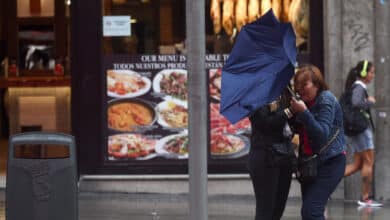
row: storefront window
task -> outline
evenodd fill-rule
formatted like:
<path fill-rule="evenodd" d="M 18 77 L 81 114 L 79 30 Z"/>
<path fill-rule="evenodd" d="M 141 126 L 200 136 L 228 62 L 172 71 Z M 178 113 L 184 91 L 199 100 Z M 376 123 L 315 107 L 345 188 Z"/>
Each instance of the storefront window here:
<path fill-rule="evenodd" d="M 55 1 L 53 0 L 17 0 L 17 6 L 18 4 L 17 11 L 17 16 L 18 18 L 27 17 L 53 17 L 55 13 L 54 12 Z"/>
<path fill-rule="evenodd" d="M 249 119 L 245 119 L 233 125 L 220 113 L 222 67 L 227 59 L 241 28 L 246 24 L 255 20 L 271 8 L 281 22 L 291 22 L 297 36 L 297 46 L 300 52 L 308 51 L 308 0 L 277 1 L 255 0 L 207 0 L 205 24 L 206 44 L 205 68 L 209 86 L 209 128 L 209 146 L 188 146 L 188 96 L 185 39 L 185 0 L 103 0 L 102 32 L 103 73 L 106 81 L 105 85 L 107 122 L 106 131 L 105 162 L 120 166 L 125 163 L 136 164 L 182 164 L 188 157 L 188 147 L 207 147 L 209 154 L 209 165 L 238 164 L 243 167 L 249 151 L 251 130 Z"/>
<path fill-rule="evenodd" d="M 162 1 L 158 0 L 104 0 L 104 5 L 103 16 L 129 16 L 130 34 L 119 36 L 103 36 L 103 54 L 171 54 L 180 53 L 184 49 L 185 29 L 185 1 L 181 0 L 166 0 Z"/>
<path fill-rule="evenodd" d="M 103 44 L 104 54 L 179 54 L 185 52 L 185 0 L 167 0 L 163 1 L 153 0 L 104 0 L 104 16 L 130 16 L 131 35 L 127 36 L 104 37 Z M 206 52 L 211 53 L 224 54 L 229 53 L 234 43 L 234 41 L 242 26 L 255 20 L 267 11 L 272 8 L 275 14 L 281 22 L 291 22 L 297 35 L 297 46 L 300 52 L 304 52 L 308 50 L 309 27 L 309 0 L 230 0 L 206 0 Z"/>
<path fill-rule="evenodd" d="M 291 22 L 295 31 L 297 39 L 297 47 L 300 52 L 306 52 L 308 49 L 309 27 L 309 0 L 227 0 L 206 0 L 206 31 L 207 53 L 229 53 L 234 43 L 235 39 L 243 25 L 254 21 L 267 11 L 272 8 L 277 18 L 282 22 Z"/>

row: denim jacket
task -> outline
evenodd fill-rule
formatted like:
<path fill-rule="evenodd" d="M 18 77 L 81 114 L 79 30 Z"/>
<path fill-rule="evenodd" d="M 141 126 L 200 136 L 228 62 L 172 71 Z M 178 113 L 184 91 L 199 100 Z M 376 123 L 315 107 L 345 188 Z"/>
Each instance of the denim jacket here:
<path fill-rule="evenodd" d="M 339 131 L 340 130 L 338 134 L 331 144 L 319 155 L 321 160 L 324 161 L 337 155 L 345 151 L 346 146 L 344 138 L 343 120 L 341 108 L 335 96 L 330 92 L 330 91 L 326 90 L 319 93 L 316 97 L 314 105 L 309 108 L 303 112 L 297 114 L 296 120 L 302 124 L 305 128 L 307 132 L 310 146 L 312 147 L 313 152 L 318 153 L 321 147 L 323 147 L 333 136 L 336 132 L 338 127 Z"/>

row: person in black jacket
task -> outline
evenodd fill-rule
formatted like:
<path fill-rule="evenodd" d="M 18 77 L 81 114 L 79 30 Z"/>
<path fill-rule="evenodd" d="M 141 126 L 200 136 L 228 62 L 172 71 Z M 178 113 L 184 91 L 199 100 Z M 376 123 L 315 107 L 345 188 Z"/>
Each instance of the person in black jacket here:
<path fill-rule="evenodd" d="M 293 116 L 287 107 L 289 98 L 286 92 L 281 97 L 281 99 L 277 101 L 262 107 L 252 114 L 249 118 L 252 126 L 251 145 L 248 162 L 249 173 L 253 184 L 256 201 L 256 220 L 278 220 L 282 217 L 289 191 L 292 177 L 294 159 L 295 157 L 293 146 L 291 142 L 292 134 L 288 124 L 288 118 Z"/>

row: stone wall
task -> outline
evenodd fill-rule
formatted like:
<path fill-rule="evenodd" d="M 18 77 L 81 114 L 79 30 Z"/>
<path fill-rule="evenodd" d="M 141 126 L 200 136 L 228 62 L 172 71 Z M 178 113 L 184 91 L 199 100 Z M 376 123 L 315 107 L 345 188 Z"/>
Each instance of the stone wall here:
<path fill-rule="evenodd" d="M 390 2 L 387 0 L 377 0 L 373 1 L 359 0 L 328 0 L 323 1 L 324 7 L 324 55 L 325 77 L 330 86 L 331 90 L 339 97 L 342 93 L 347 75 L 350 69 L 357 64 L 358 61 L 366 59 L 373 61 L 376 67 L 376 81 L 368 86 L 368 92 L 377 98 L 377 103 L 373 110 L 373 115 L 377 130 L 375 134 L 376 161 L 374 186 L 377 198 L 383 200 L 390 200 L 390 174 L 387 174 L 386 169 L 390 168 L 389 156 L 386 160 L 385 154 L 390 156 L 390 151 L 387 146 L 389 142 L 389 133 L 385 134 L 384 132 L 389 130 L 387 120 L 388 105 L 389 101 L 384 94 L 388 94 L 390 82 L 388 74 L 390 56 L 389 55 L 389 18 Z M 360 174 L 358 173 L 345 179 L 345 199 L 360 199 Z M 351 155 L 348 153 L 348 162 L 352 162 Z"/>

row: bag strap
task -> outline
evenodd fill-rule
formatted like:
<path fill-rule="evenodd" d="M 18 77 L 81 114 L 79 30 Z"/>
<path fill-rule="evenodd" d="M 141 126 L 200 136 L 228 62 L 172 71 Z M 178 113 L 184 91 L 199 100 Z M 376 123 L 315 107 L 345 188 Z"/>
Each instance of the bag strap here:
<path fill-rule="evenodd" d="M 340 130 L 338 127 L 336 131 L 333 135 L 328 141 L 320 150 L 318 153 L 315 153 L 319 155 L 327 149 L 331 143 L 335 140 L 338 135 L 340 131 Z"/>

